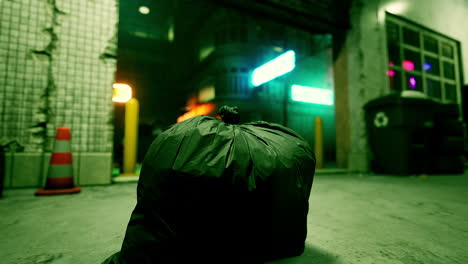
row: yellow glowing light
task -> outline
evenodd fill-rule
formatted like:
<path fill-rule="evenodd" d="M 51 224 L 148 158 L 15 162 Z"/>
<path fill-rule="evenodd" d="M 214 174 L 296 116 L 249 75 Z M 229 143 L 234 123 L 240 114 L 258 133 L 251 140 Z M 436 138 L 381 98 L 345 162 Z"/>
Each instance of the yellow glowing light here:
<path fill-rule="evenodd" d="M 140 6 L 139 8 L 139 12 L 142 14 L 146 15 L 150 13 L 150 9 L 146 6 Z"/>
<path fill-rule="evenodd" d="M 114 102 L 125 103 L 131 99 L 132 97 L 132 89 L 129 85 L 121 83 L 114 83 L 113 86 L 113 94 L 112 101 Z"/>
<path fill-rule="evenodd" d="M 171 42 L 175 41 L 174 40 L 175 35 L 174 30 L 174 26 L 175 25 L 171 24 L 168 30 L 168 40 Z"/>

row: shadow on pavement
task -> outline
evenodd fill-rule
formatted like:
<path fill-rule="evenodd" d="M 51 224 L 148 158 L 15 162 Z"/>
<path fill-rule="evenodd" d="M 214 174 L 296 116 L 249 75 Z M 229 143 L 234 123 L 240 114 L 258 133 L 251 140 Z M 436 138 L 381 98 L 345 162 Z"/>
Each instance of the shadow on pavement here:
<path fill-rule="evenodd" d="M 268 262 L 263 263 L 265 264 L 343 264 L 343 262 L 339 260 L 339 258 L 337 255 L 311 245 L 311 244 L 306 243 L 304 253 L 300 256 L 291 258 L 287 258 Z"/>

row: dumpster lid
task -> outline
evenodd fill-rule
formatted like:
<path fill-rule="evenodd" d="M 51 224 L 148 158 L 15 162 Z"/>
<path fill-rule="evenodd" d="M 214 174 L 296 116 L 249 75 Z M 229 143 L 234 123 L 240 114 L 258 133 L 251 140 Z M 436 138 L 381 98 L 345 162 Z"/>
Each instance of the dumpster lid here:
<path fill-rule="evenodd" d="M 415 91 L 404 91 L 401 93 L 394 93 L 380 97 L 370 101 L 364 105 L 364 109 L 366 109 L 383 106 L 390 105 L 401 105 L 405 104 L 412 105 L 419 105 L 423 104 L 426 105 L 437 104 L 434 100 L 424 96 L 419 95 L 422 93 L 415 93 Z"/>

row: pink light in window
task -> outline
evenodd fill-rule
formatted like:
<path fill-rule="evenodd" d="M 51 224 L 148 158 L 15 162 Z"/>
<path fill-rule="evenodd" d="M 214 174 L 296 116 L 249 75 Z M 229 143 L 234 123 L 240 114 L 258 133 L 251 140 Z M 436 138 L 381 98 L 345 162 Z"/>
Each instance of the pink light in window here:
<path fill-rule="evenodd" d="M 415 77 L 411 76 L 410 78 L 409 76 L 409 85 L 411 89 L 416 89 L 417 82 L 416 81 Z"/>
<path fill-rule="evenodd" d="M 387 75 L 393 77 L 395 75 L 395 71 L 393 69 L 389 69 L 388 71 L 387 69 Z"/>
<path fill-rule="evenodd" d="M 404 69 L 408 71 L 410 71 L 414 70 L 415 66 L 414 68 L 414 62 L 408 60 L 404 60 L 402 64 L 403 68 Z"/>
<path fill-rule="evenodd" d="M 395 65 L 394 62 L 390 61 L 389 64 L 389 66 L 394 66 Z"/>

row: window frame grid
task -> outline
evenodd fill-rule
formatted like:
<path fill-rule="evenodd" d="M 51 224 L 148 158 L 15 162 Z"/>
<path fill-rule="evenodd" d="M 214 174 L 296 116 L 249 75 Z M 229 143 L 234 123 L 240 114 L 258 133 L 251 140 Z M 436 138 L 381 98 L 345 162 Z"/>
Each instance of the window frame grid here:
<path fill-rule="evenodd" d="M 398 46 L 401 63 L 405 60 L 404 51 L 409 50 L 418 53 L 421 64 L 421 69 L 416 69 L 412 71 L 405 70 L 402 65 L 389 65 L 390 60 L 388 47 L 387 26 L 384 27 L 385 33 L 385 44 L 387 48 L 386 61 L 387 59 L 386 69 L 391 69 L 399 72 L 401 77 L 400 84 L 402 91 L 407 90 L 407 79 L 410 74 L 421 78 L 422 84 L 422 92 L 427 95 L 428 93 L 427 79 L 440 82 L 440 87 L 441 99 L 431 96 L 432 99 L 445 103 L 456 103 L 461 106 L 461 89 L 462 77 L 461 73 L 462 67 L 460 60 L 460 46 L 458 41 L 449 37 L 401 17 L 385 12 L 385 25 L 390 22 L 398 26 Z M 415 47 L 404 42 L 403 35 L 404 28 L 417 32 L 419 39 L 419 47 Z M 438 61 L 439 71 L 438 75 L 428 73 L 424 68 L 425 56 L 437 59 Z M 433 38 L 437 41 L 437 53 L 425 50 L 424 40 L 426 36 Z M 445 84 L 454 85 L 456 90 L 456 101 L 448 100 L 446 97 Z M 454 79 L 446 78 L 444 70 L 444 62 L 452 63 L 454 72 Z M 452 49 L 453 57 L 449 58 L 442 55 L 442 44 L 448 44 Z"/>

